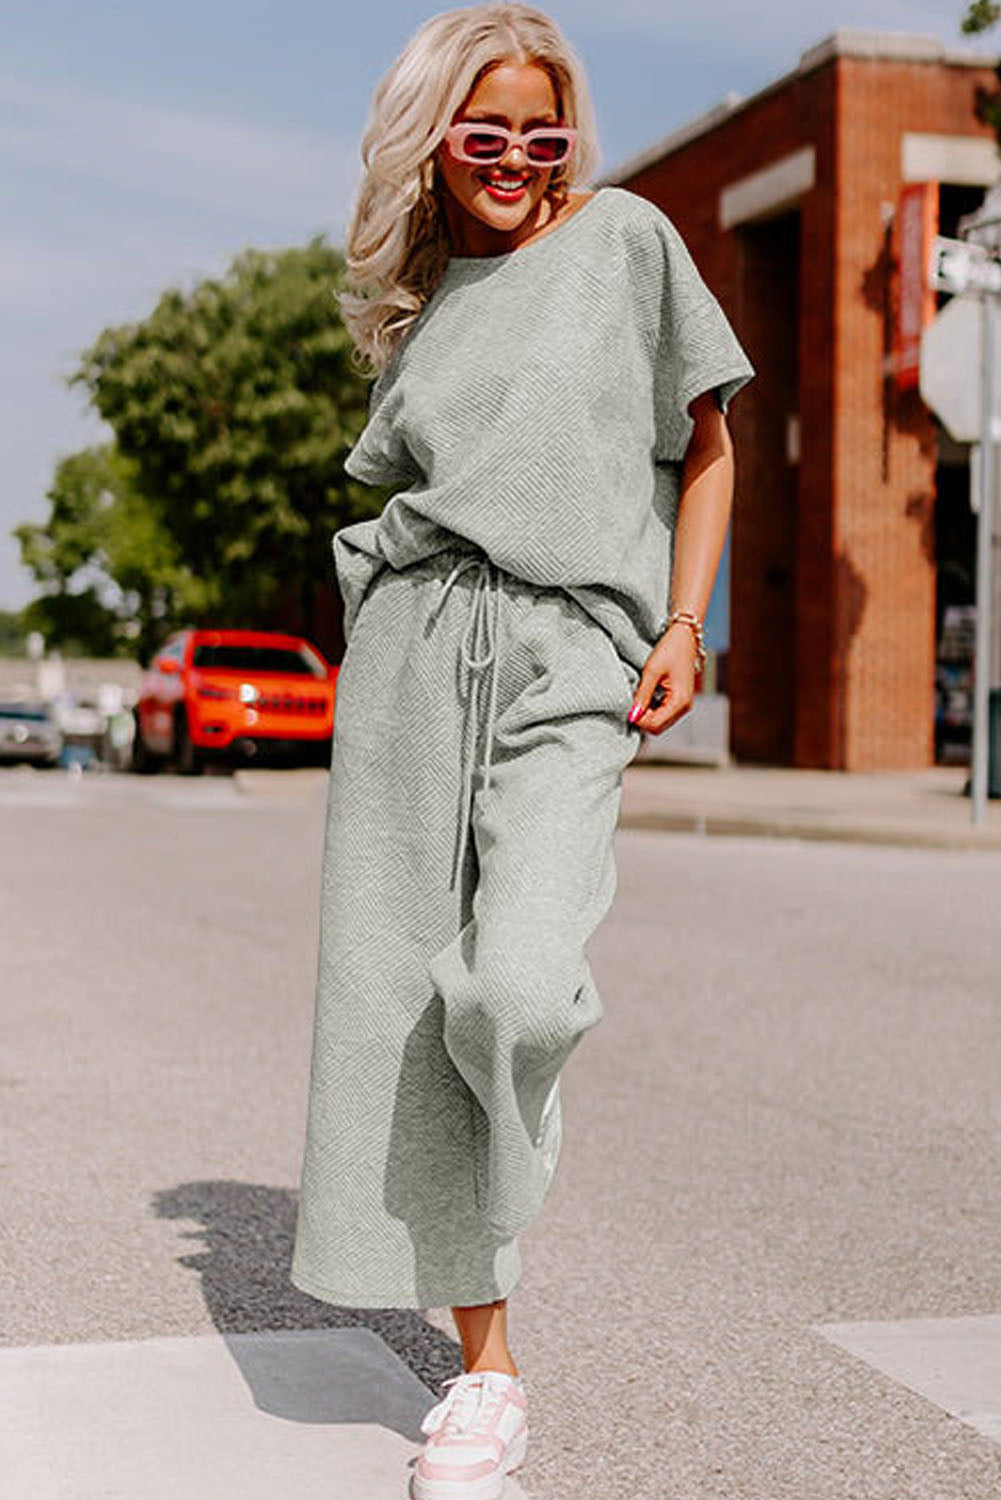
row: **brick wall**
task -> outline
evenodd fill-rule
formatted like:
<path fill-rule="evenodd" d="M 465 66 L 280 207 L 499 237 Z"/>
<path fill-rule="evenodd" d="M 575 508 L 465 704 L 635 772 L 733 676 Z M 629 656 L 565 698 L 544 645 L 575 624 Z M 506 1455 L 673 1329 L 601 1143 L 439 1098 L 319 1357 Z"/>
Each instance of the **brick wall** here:
<path fill-rule="evenodd" d="M 992 138 L 973 116 L 974 89 L 994 86 L 993 69 L 840 54 L 763 91 L 733 114 L 618 183 L 657 202 L 674 220 L 759 372 L 734 401 L 730 416 L 737 464 L 731 543 L 731 644 L 727 668 L 732 752 L 737 759 L 849 770 L 923 767 L 933 761 L 936 423 L 915 392 L 900 395 L 883 373 L 887 297 L 893 293 L 893 241 L 887 235 L 883 204 L 896 206 L 901 178 L 901 136 L 906 131 Z M 782 217 L 723 232 L 716 217 L 722 188 L 809 144 L 816 153 L 816 184 Z M 802 450 L 798 469 L 785 458 L 785 423 L 790 410 L 799 412 Z"/>

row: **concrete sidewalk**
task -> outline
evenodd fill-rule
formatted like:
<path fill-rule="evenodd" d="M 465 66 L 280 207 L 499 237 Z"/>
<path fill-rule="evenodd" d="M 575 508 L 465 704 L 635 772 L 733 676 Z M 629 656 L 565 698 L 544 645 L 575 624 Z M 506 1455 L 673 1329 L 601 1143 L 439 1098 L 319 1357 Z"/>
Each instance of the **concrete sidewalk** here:
<path fill-rule="evenodd" d="M 15 1500 L 86 1500 L 129 1496 L 144 1500 L 215 1500 L 221 1496 L 263 1500 L 288 1493 L 298 1500 L 403 1500 L 424 1438 L 419 1422 L 437 1399 L 373 1331 L 363 1327 L 350 1327 L 0 1348 L 0 1400 L 9 1419 L 4 1447 L 4 1494 Z M 525 1493 L 513 1475 L 505 1477 L 503 1500 L 525 1500 Z"/>
<path fill-rule="evenodd" d="M 966 765 L 942 765 L 916 771 L 844 772 L 735 764 L 690 763 L 642 758 L 635 761 L 625 773 L 620 826 L 628 828 L 834 840 L 929 847 L 1001 849 L 1001 799 L 987 799 L 983 824 L 973 826 L 970 797 L 962 793 L 970 774 Z M 321 794 L 329 772 L 315 768 L 287 771 L 237 769 L 232 779 L 238 794 L 282 801 Z"/>
<path fill-rule="evenodd" d="M 984 820 L 978 827 L 973 824 L 970 796 L 962 794 L 970 773 L 965 765 L 937 766 L 921 770 L 869 772 L 843 772 L 732 764 L 724 766 L 682 764 L 644 760 L 634 763 L 625 774 L 620 823 L 623 827 L 771 836 L 955 848 L 1001 849 L 1001 799 L 987 799 Z"/>

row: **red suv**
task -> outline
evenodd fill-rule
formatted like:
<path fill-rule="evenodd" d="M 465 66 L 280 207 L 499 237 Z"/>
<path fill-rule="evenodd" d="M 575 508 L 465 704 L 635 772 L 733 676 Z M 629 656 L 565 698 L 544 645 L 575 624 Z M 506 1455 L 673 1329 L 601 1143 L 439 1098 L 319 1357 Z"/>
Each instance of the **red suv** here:
<path fill-rule="evenodd" d="M 302 637 L 282 633 L 232 629 L 183 629 L 169 637 L 152 661 L 144 677 L 134 711 L 133 768 L 149 772 L 168 760 L 183 774 L 198 773 L 209 759 L 329 761 L 338 668 L 327 663 L 318 650 Z"/>

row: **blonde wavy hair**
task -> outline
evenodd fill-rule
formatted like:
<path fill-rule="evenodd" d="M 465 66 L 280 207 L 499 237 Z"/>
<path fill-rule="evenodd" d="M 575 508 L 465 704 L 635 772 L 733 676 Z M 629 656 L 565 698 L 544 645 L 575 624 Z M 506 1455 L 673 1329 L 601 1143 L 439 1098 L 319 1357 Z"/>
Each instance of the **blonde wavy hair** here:
<path fill-rule="evenodd" d="M 600 157 L 590 89 L 583 66 L 552 18 L 527 4 L 493 2 L 437 13 L 422 24 L 376 86 L 361 146 L 364 172 L 346 231 L 346 288 L 336 293 L 341 315 L 355 347 L 352 362 L 367 375 L 380 372 L 436 287 L 451 253 L 435 153 L 457 111 L 485 73 L 502 62 L 539 63 L 552 79 L 562 122 L 578 129 L 577 143 L 567 162 L 553 171 L 548 190 L 556 205 L 564 200 L 571 184 L 590 179 Z"/>

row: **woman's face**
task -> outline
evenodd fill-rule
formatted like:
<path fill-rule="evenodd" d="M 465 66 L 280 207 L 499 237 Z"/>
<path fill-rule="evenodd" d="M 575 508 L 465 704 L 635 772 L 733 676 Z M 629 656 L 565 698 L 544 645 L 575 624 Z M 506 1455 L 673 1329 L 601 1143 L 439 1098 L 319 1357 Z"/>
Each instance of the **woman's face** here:
<path fill-rule="evenodd" d="M 446 192 L 446 208 L 456 252 L 489 253 L 498 236 L 512 236 L 524 224 L 527 234 L 535 225 L 536 215 L 554 168 L 529 165 L 522 146 L 513 144 L 501 161 L 480 166 L 457 160 L 443 141 L 437 152 L 440 173 Z M 506 62 L 496 66 L 479 81 L 450 123 L 485 121 L 502 124 L 517 134 L 535 127 L 560 122 L 556 92 L 548 72 L 537 63 Z M 520 180 L 523 186 L 512 193 L 492 185 L 501 181 Z"/>

